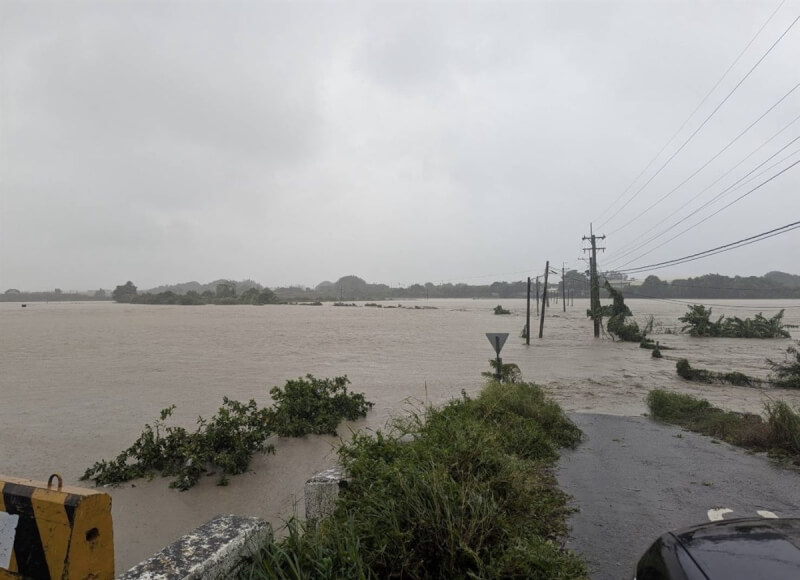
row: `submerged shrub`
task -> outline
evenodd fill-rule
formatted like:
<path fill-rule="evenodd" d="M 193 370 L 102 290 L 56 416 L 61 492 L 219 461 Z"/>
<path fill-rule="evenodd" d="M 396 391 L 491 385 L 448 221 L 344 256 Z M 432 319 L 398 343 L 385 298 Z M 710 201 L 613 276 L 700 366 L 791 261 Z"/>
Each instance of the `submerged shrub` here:
<path fill-rule="evenodd" d="M 678 319 L 686 324 L 682 328 L 682 332 L 689 331 L 690 336 L 703 337 L 755 338 L 789 338 L 790 334 L 782 322 L 784 310 L 769 318 L 764 317 L 762 313 L 756 314 L 754 318 L 725 317 L 721 315 L 715 322 L 711 321 L 712 309 L 701 305 L 691 305 L 685 315 Z"/>
<path fill-rule="evenodd" d="M 288 380 L 284 389 L 275 386 L 271 391 L 275 403 L 272 408 L 259 408 L 253 399 L 246 404 L 223 397 L 223 406 L 208 420 L 198 417 L 196 431 L 190 432 L 183 427 L 167 425 L 165 421 L 174 412 L 174 405 L 161 411 L 161 417 L 152 425 L 146 424 L 143 432 L 132 445 L 111 461 L 101 460 L 85 471 L 81 480 L 92 480 L 98 485 L 117 484 L 141 477 L 150 477 L 156 474 L 176 478 L 169 486 L 183 490 L 193 487 L 204 473 L 210 472 L 221 473 L 217 485 L 228 485 L 228 476 L 242 473 L 247 470 L 254 453 L 274 453 L 274 446 L 265 442 L 274 431 L 283 436 L 300 436 L 310 433 L 335 433 L 336 426 L 344 419 L 354 420 L 365 415 L 373 405 L 360 393 L 348 393 L 346 385 L 350 382 L 346 376 L 320 380 L 308 374 L 305 379 Z"/>
<path fill-rule="evenodd" d="M 521 381 L 522 377 L 521 371 L 518 365 L 514 363 L 501 363 L 500 372 L 500 382 L 509 383 L 516 383 Z M 491 371 L 482 372 L 481 375 L 489 379 L 496 380 L 497 376 L 498 364 L 496 359 L 489 359 Z"/>
<path fill-rule="evenodd" d="M 605 310 L 603 315 L 610 315 L 606 327 L 608 332 L 617 339 L 627 342 L 639 342 L 640 345 L 646 341 L 646 335 L 652 329 L 653 321 L 652 315 L 645 329 L 641 329 L 636 321 L 626 322 L 626 318 L 632 316 L 631 310 L 625 305 L 623 294 L 615 288 L 606 280 L 604 287 L 609 293 L 613 300 L 610 311 Z"/>
<path fill-rule="evenodd" d="M 752 386 L 762 381 L 737 371 L 732 371 L 723 373 L 701 369 L 696 369 L 691 367 L 687 359 L 683 358 L 676 363 L 677 373 L 683 378 L 690 381 L 706 383 L 726 383 L 741 386 Z"/>
<path fill-rule="evenodd" d="M 374 404 L 366 400 L 364 393 L 349 393 L 347 387 L 350 382 L 346 376 L 320 379 L 309 374 L 304 378 L 288 380 L 283 388 L 275 386 L 269 391 L 275 403 L 269 417 L 271 425 L 279 436 L 294 437 L 309 434 L 325 434 L 336 435 L 336 428 L 342 420 L 352 421 L 365 416 Z"/>
<path fill-rule="evenodd" d="M 268 423 L 268 409 L 259 409 L 253 400 L 246 404 L 225 397 L 218 413 L 209 420 L 198 418 L 196 431 L 191 433 L 182 427 L 169 426 L 164 423 L 175 409 L 174 405 L 161 411 L 160 419 L 152 426 L 148 424 L 138 439 L 114 459 L 109 461 L 101 460 L 85 471 L 80 480 L 92 480 L 98 485 L 118 484 L 132 479 L 159 474 L 166 477 L 176 477 L 170 486 L 183 491 L 194 486 L 202 475 L 209 471 L 222 472 L 218 484 L 227 485 L 227 475 L 240 474 L 247 470 L 254 453 L 274 453 L 274 447 L 265 443 L 271 433 Z"/>
<path fill-rule="evenodd" d="M 770 377 L 770 381 L 774 386 L 786 388 L 800 388 L 800 351 L 796 346 L 792 345 L 786 349 L 786 359 L 782 362 L 777 362 L 767 358 L 767 362 L 773 372 Z"/>

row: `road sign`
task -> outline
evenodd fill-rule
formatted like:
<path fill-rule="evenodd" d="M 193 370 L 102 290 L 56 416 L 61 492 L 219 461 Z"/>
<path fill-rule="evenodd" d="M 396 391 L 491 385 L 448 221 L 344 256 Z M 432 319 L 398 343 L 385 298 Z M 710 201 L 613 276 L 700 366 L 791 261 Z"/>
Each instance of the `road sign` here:
<path fill-rule="evenodd" d="M 507 339 L 510 333 L 486 333 L 487 338 L 496 352 L 498 356 L 499 356 L 503 346 Z"/>

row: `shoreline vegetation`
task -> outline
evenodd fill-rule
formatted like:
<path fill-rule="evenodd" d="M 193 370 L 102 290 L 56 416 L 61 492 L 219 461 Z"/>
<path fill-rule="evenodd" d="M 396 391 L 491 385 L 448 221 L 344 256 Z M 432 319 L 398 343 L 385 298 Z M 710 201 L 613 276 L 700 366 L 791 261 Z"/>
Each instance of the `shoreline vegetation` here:
<path fill-rule="evenodd" d="M 706 400 L 683 394 L 657 389 L 648 393 L 647 402 L 651 417 L 660 421 L 677 425 L 685 429 L 715 438 L 737 446 L 758 452 L 765 452 L 771 457 L 788 459 L 796 465 L 800 465 L 800 414 L 783 401 L 767 402 L 764 406 L 765 418 L 757 414 L 728 411 L 713 406 Z"/>
<path fill-rule="evenodd" d="M 402 299 L 447 298 L 526 298 L 527 281 L 499 281 L 484 285 L 470 285 L 462 283 L 416 284 L 400 287 L 369 283 L 357 276 L 349 275 L 341 278 L 335 282 L 325 281 L 314 287 L 290 286 L 267 288 L 252 280 L 237 281 L 222 279 L 205 284 L 191 282 L 155 287 L 143 293 L 151 296 L 149 303 L 212 303 L 209 299 L 223 299 L 231 296 L 215 296 L 218 284 L 232 285 L 238 298 L 252 288 L 271 291 L 278 303 L 300 303 Z M 760 276 L 723 276 L 715 274 L 663 281 L 656 276 L 648 276 L 644 281 L 635 281 L 622 274 L 607 271 L 604 275 L 616 289 L 624 291 L 626 298 L 721 299 L 800 299 L 800 276 L 776 271 Z M 15 288 L 9 288 L 0 294 L 0 302 L 87 301 L 107 301 L 112 299 L 112 291 L 103 289 L 83 292 L 55 290 L 51 291 L 21 291 Z M 552 293 L 560 296 L 564 292 L 575 298 L 589 298 L 589 279 L 586 273 L 572 270 L 565 273 L 565 280 L 552 285 Z M 610 297 L 606 289 L 601 287 L 601 293 L 604 298 Z M 193 302 L 201 297 L 207 302 Z"/>
<path fill-rule="evenodd" d="M 247 471 L 254 453 L 275 454 L 275 445 L 267 442 L 273 434 L 283 437 L 302 437 L 309 434 L 337 434 L 336 429 L 342 420 L 353 421 L 366 416 L 374 405 L 361 393 L 348 392 L 349 379 L 345 376 L 319 379 L 309 374 L 304 377 L 288 380 L 283 388 L 276 386 L 269 391 L 274 402 L 272 407 L 260 408 L 252 398 L 247 404 L 223 397 L 223 404 L 211 419 L 198 418 L 196 431 L 191 432 L 183 427 L 165 424 L 176 408 L 175 404 L 161 411 L 159 420 L 145 425 L 142 433 L 134 443 L 111 460 L 100 460 L 85 471 L 80 480 L 91 480 L 97 485 L 116 485 L 141 477 L 175 477 L 169 487 L 185 491 L 196 485 L 202 476 L 219 475 L 217 486 L 229 485 L 229 475 L 237 475 Z"/>
<path fill-rule="evenodd" d="M 287 523 L 288 535 L 279 539 L 271 538 L 242 570 L 239 578 L 467 578 L 524 577 L 538 579 L 586 579 L 587 567 L 580 557 L 564 548 L 563 541 L 566 536 L 567 496 L 558 488 L 552 472 L 560 448 L 577 446 L 582 434 L 555 402 L 545 397 L 541 388 L 532 383 L 490 381 L 475 399 L 465 395 L 439 408 L 429 406 L 393 420 L 385 430 L 372 434 L 356 433 L 338 449 L 340 461 L 349 474 L 348 486 L 342 488 L 333 515 L 312 524 L 293 519 Z"/>

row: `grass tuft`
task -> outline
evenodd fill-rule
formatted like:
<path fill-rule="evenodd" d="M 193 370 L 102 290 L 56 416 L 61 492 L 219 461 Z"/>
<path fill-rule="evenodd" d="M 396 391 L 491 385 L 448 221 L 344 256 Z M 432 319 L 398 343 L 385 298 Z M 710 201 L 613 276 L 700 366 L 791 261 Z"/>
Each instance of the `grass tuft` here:
<path fill-rule="evenodd" d="M 792 409 L 784 402 L 766 403 L 765 408 L 766 420 L 757 414 L 726 411 L 713 406 L 706 400 L 687 395 L 660 390 L 653 390 L 648 394 L 647 403 L 651 416 L 656 419 L 681 426 L 688 430 L 711 436 L 735 445 L 758 451 L 764 451 L 793 458 L 796 462 L 800 460 L 800 413 Z"/>
<path fill-rule="evenodd" d="M 546 398 L 538 386 L 528 383 L 501 384 L 491 381 L 477 398 L 464 397 L 439 408 L 429 408 L 394 421 L 388 430 L 371 436 L 356 433 L 338 452 L 351 477 L 340 495 L 335 513 L 311 529 L 292 522 L 287 539 L 269 542 L 242 577 L 249 578 L 487 578 L 518 577 L 546 579 L 586 579 L 586 567 L 578 557 L 564 549 L 560 541 L 566 532 L 567 499 L 549 471 L 561 447 L 577 445 L 582 432 L 568 420 L 558 405 Z"/>

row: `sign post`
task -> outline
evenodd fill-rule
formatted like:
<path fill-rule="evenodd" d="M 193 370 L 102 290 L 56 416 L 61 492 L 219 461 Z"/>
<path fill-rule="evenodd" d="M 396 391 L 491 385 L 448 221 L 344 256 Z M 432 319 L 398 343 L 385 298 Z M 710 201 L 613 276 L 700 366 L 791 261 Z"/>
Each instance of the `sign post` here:
<path fill-rule="evenodd" d="M 500 357 L 500 353 L 509 335 L 508 333 L 486 333 L 486 336 L 492 346 L 496 352 L 496 377 L 499 382 L 502 378 L 502 358 Z"/>

